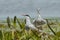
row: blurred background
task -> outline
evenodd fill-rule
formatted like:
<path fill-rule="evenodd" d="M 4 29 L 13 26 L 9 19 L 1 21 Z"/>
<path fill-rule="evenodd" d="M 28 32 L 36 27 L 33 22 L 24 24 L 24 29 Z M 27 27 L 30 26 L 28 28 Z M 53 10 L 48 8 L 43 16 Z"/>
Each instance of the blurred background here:
<path fill-rule="evenodd" d="M 0 0 L 0 20 L 2 18 L 6 18 L 8 16 L 12 18 L 15 16 L 20 17 L 22 17 L 21 14 L 26 14 L 26 13 L 30 15 L 31 17 L 35 17 L 37 12 L 36 10 L 37 8 L 41 8 L 40 11 L 42 17 L 60 17 L 60 0 Z"/>

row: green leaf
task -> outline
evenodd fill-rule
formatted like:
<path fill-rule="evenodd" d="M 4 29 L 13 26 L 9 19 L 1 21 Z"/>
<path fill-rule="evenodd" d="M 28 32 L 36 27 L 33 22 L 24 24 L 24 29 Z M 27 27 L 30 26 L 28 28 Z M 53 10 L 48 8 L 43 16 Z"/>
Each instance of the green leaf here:
<path fill-rule="evenodd" d="M 7 17 L 7 22 L 9 29 L 11 25 L 10 23 L 10 19 L 11 18 Z"/>
<path fill-rule="evenodd" d="M 23 27 L 20 21 L 17 19 L 17 22 L 19 25 L 21 29 Z"/>
<path fill-rule="evenodd" d="M 16 26 L 16 22 L 17 18 L 18 17 L 14 16 L 14 21 L 13 24 L 15 28 Z"/>
<path fill-rule="evenodd" d="M 60 31 L 56 33 L 56 36 L 60 37 Z"/>
<path fill-rule="evenodd" d="M 14 17 L 14 22 L 16 25 L 16 21 L 17 17 L 15 15 Z"/>
<path fill-rule="evenodd" d="M 0 40 L 2 40 L 3 35 L 2 37 L 2 31 L 0 29 Z"/>

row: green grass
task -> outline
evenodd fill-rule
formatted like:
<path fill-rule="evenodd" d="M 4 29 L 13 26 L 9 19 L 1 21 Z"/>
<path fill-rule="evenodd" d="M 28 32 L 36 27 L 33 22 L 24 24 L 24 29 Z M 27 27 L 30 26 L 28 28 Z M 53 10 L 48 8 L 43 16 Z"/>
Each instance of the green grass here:
<path fill-rule="evenodd" d="M 35 31 L 33 31 L 30 29 L 29 31 L 25 30 L 25 19 L 21 19 L 23 20 L 17 18 L 15 15 L 14 19 L 12 19 L 8 17 L 7 18 L 6 22 L 5 20 L 3 20 L 7 23 L 5 24 L 3 23 L 2 25 L 0 22 L 0 40 L 60 40 L 60 22 L 58 21 L 59 19 L 54 18 L 56 19 L 47 19 L 48 21 L 49 26 L 51 27 L 56 34 L 55 36 L 54 34 L 49 28 L 47 24 L 45 25 L 43 25 L 43 31 L 46 33 L 42 33 L 42 34 Z"/>

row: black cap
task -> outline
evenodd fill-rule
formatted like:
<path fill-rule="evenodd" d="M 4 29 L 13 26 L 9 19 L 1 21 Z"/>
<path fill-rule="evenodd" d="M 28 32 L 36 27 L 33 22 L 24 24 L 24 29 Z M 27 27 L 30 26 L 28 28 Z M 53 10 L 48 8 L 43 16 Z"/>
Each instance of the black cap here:
<path fill-rule="evenodd" d="M 23 15 L 26 16 L 31 17 L 28 15 Z"/>

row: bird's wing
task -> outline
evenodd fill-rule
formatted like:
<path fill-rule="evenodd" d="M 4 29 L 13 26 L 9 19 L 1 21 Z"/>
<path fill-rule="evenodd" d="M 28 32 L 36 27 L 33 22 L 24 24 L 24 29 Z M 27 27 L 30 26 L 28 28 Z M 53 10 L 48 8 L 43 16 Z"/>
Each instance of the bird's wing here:
<path fill-rule="evenodd" d="M 37 28 L 32 24 L 31 25 L 27 25 L 26 28 L 26 30 L 29 30 L 30 29 L 34 31 L 42 32 L 43 31 Z"/>
<path fill-rule="evenodd" d="M 38 29 L 32 24 L 28 26 L 30 27 L 30 28 L 34 30 L 34 29 Z"/>
<path fill-rule="evenodd" d="M 36 21 L 34 20 L 31 22 L 34 23 Z"/>
<path fill-rule="evenodd" d="M 37 28 L 32 24 L 31 26 L 30 24 L 30 29 L 33 30 L 34 30 L 38 32 L 43 32 L 43 31 Z"/>

